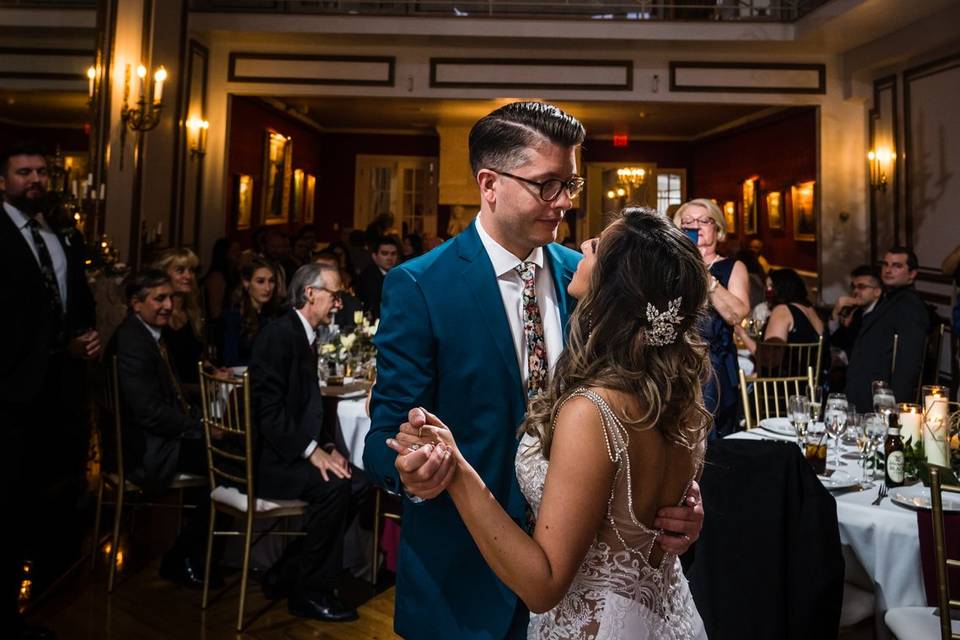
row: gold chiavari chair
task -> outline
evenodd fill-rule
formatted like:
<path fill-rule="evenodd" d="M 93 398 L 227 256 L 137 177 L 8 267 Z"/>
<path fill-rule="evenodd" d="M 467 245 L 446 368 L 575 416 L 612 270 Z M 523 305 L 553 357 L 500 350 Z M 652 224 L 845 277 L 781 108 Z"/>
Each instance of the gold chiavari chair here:
<path fill-rule="evenodd" d="M 204 370 L 203 364 L 199 362 L 201 396 L 211 495 L 211 507 L 206 554 L 202 606 L 205 610 L 210 601 L 208 580 L 211 570 L 214 536 L 243 536 L 242 569 L 240 579 L 240 599 L 236 627 L 239 633 L 243 628 L 251 549 L 264 535 L 303 536 L 303 532 L 274 531 L 275 526 L 291 517 L 303 517 L 308 503 L 300 500 L 272 500 L 257 498 L 253 482 L 253 464 L 254 458 L 249 374 L 245 372 L 241 378 L 227 378 Z M 217 513 L 224 513 L 243 523 L 242 530 L 230 529 L 217 530 L 215 523 Z M 277 520 L 273 526 L 261 532 L 253 539 L 253 521 L 268 518 Z M 225 587 L 221 595 L 237 583 Z"/>
<path fill-rule="evenodd" d="M 953 623 L 951 613 L 960 609 L 960 601 L 951 597 L 949 585 L 949 573 L 951 569 L 960 569 L 960 559 L 948 557 L 946 549 L 946 538 L 943 514 L 942 492 L 960 494 L 960 486 L 941 482 L 940 469 L 930 466 L 930 487 L 932 508 L 938 600 L 939 607 L 899 607 L 888 610 L 884 619 L 889 630 L 900 640 L 941 640 L 960 639 L 960 621 Z"/>
<path fill-rule="evenodd" d="M 372 563 L 370 581 L 373 586 L 376 586 L 379 563 L 379 548 L 380 526 L 381 517 L 399 522 L 402 518 L 402 514 L 399 510 L 395 511 L 384 511 L 382 503 L 385 494 L 388 499 L 396 495 L 378 486 L 374 486 L 373 489 L 375 496 L 373 527 L 372 558 Z"/>
<path fill-rule="evenodd" d="M 791 377 L 804 376 L 808 369 L 812 367 L 814 374 L 814 385 L 818 385 L 820 376 L 823 346 L 823 336 L 816 342 L 791 344 L 780 342 L 760 342 L 758 346 L 755 360 L 757 365 L 756 374 L 763 377 Z"/>
<path fill-rule="evenodd" d="M 777 377 L 746 376 L 742 370 L 739 371 L 739 383 L 745 418 L 745 426 L 747 430 L 755 428 L 762 419 L 769 417 L 788 417 L 788 400 L 793 395 L 807 395 L 814 384 L 813 368 L 808 366 L 806 375 L 799 376 Z"/>
<path fill-rule="evenodd" d="M 188 488 L 205 486 L 208 480 L 202 476 L 186 473 L 177 473 L 169 486 L 169 490 L 178 492 L 177 504 L 144 502 L 137 499 L 144 493 L 141 488 L 125 477 L 123 454 L 122 398 L 120 392 L 117 354 L 110 357 L 104 388 L 103 410 L 97 422 L 99 426 L 105 412 L 113 423 L 113 440 L 111 448 L 114 456 L 115 469 L 107 470 L 102 463 L 98 484 L 91 557 L 91 569 L 95 568 L 98 550 L 105 541 L 99 539 L 102 509 L 105 504 L 114 507 L 113 527 L 110 537 L 109 567 L 107 591 L 111 594 L 114 586 L 119 544 L 120 529 L 125 506 L 141 506 L 177 508 L 179 519 L 183 507 L 191 508 L 195 505 L 183 505 L 183 491 Z M 115 494 L 115 503 L 104 502 L 104 493 L 107 488 Z M 105 449 L 104 430 L 100 428 L 101 460 Z"/>

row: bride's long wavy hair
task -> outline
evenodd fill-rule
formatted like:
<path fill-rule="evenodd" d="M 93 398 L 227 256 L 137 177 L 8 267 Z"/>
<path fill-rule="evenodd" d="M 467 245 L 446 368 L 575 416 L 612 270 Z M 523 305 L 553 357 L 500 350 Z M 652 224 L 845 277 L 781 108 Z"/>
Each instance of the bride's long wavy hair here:
<path fill-rule="evenodd" d="M 630 206 L 618 213 L 599 241 L 588 293 L 581 298 L 570 318 L 567 348 L 559 359 L 547 391 L 532 401 L 520 431 L 538 437 L 543 455 L 549 458 L 556 416 L 564 399 L 578 387 L 597 387 L 619 391 L 636 398 L 641 413 L 637 416 L 618 416 L 631 429 L 657 428 L 669 442 L 692 449 L 704 440 L 711 418 L 702 401 L 701 384 L 711 372 L 707 347 L 697 328 L 708 297 L 708 275 L 699 252 L 682 231 L 655 210 Z M 648 302 L 662 312 L 677 298 L 681 299 L 676 341 L 658 347 L 648 343 L 642 330 L 651 326 L 646 313 Z"/>

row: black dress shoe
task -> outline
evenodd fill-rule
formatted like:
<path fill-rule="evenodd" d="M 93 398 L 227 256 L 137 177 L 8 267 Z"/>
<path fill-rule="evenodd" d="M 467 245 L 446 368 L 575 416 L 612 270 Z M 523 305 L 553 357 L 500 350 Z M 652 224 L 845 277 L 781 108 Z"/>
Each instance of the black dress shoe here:
<path fill-rule="evenodd" d="M 295 616 L 314 619 L 329 622 L 347 622 L 357 620 L 358 616 L 356 609 L 348 609 L 332 591 L 308 597 L 302 596 L 291 596 L 288 600 L 288 612 Z"/>
<path fill-rule="evenodd" d="M 159 572 L 160 577 L 175 583 L 193 588 L 203 588 L 203 573 L 199 565 L 195 564 L 190 558 L 165 555 L 162 561 Z M 221 589 L 224 585 L 223 579 L 216 572 L 212 572 L 210 583 L 210 589 Z"/>

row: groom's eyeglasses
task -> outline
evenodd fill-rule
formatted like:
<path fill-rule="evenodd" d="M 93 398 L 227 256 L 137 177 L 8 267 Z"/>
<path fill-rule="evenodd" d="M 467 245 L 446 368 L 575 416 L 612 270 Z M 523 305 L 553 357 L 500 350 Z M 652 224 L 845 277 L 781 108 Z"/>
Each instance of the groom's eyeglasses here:
<path fill-rule="evenodd" d="M 554 178 L 540 182 L 502 171 L 498 171 L 493 169 L 488 169 L 501 175 L 535 186 L 539 188 L 539 195 L 542 200 L 549 203 L 555 201 L 561 194 L 565 190 L 568 196 L 571 200 L 577 197 L 583 190 L 585 183 L 585 179 L 580 176 L 574 175 L 564 180 Z"/>

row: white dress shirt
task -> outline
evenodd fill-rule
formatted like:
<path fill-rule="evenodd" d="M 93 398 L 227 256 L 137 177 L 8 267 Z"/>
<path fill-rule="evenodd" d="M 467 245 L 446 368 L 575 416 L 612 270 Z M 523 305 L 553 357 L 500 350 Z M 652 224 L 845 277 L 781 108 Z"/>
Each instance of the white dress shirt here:
<path fill-rule="evenodd" d="M 302 324 L 307 338 L 308 344 L 313 347 L 316 337 L 316 330 L 308 321 L 300 311 L 299 309 L 295 309 L 296 313 Z M 303 454 L 303 458 L 309 458 L 318 445 L 316 440 L 312 440 L 307 446 Z"/>
<path fill-rule="evenodd" d="M 51 257 L 60 295 L 61 302 L 65 313 L 67 306 L 67 262 L 65 253 L 60 241 L 41 218 L 40 235 L 46 246 Z M 9 217 L 21 233 L 32 252 L 39 267 L 40 261 L 29 225 L 30 217 L 8 202 L 4 202 L 3 207 Z"/>
<path fill-rule="evenodd" d="M 528 351 L 523 329 L 522 280 L 515 268 L 525 262 L 536 263 L 535 290 L 543 324 L 548 370 L 550 376 L 563 348 L 563 336 L 559 306 L 550 267 L 542 247 L 537 247 L 522 261 L 499 244 L 484 229 L 482 216 L 478 215 L 476 227 L 481 241 L 492 263 L 510 328 L 522 382 L 526 385 L 528 374 Z"/>
<path fill-rule="evenodd" d="M 136 315 L 137 318 L 147 330 L 156 343 L 159 343 L 162 334 L 161 329 L 149 324 L 140 316 Z"/>

